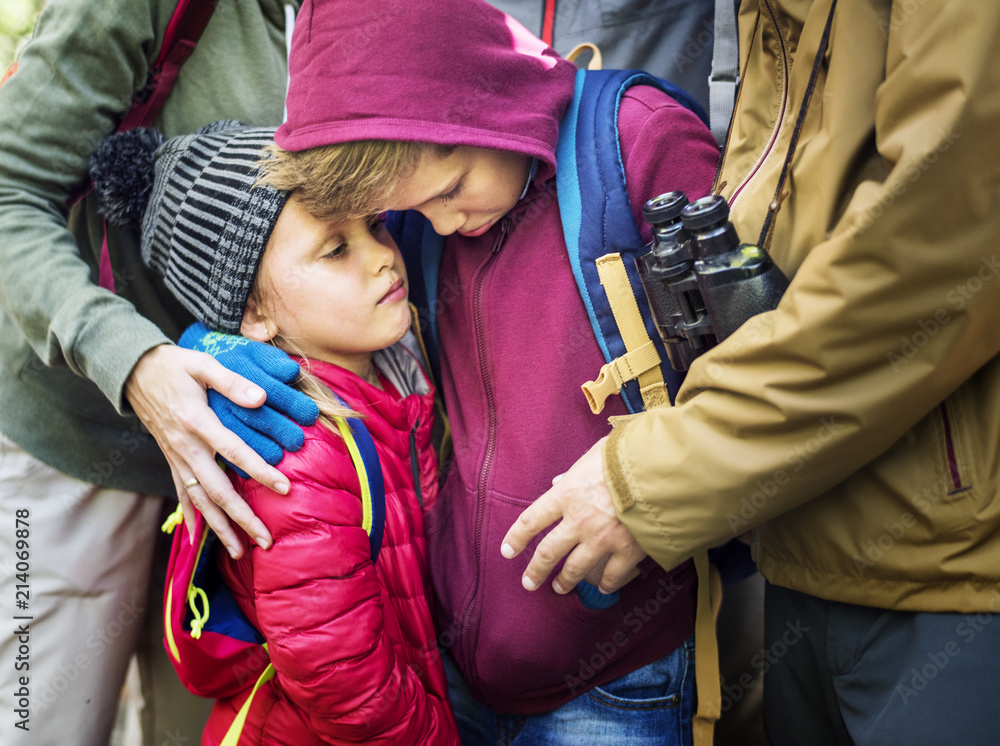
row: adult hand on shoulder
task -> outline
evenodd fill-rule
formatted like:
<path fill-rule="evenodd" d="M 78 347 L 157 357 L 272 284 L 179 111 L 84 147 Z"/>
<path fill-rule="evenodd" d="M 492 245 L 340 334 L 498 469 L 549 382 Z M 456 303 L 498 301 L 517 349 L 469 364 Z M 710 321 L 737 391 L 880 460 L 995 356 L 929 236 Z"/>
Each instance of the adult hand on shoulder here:
<path fill-rule="evenodd" d="M 527 590 L 535 590 L 564 557 L 566 562 L 553 582 L 553 589 L 560 594 L 568 593 L 583 579 L 587 579 L 605 593 L 613 593 L 638 575 L 637 564 L 647 556 L 618 517 L 604 479 L 602 450 L 606 438 L 598 442 L 563 475 L 555 481 L 552 487 L 521 514 L 504 538 L 501 553 L 508 559 L 516 557 L 536 535 L 555 522 L 560 521 L 538 544 L 522 578 L 522 583 Z"/>
<path fill-rule="evenodd" d="M 284 495 L 289 491 L 288 480 L 278 470 L 271 466 L 238 436 L 223 425 L 207 404 L 207 390 L 212 389 L 243 407 L 258 408 L 265 402 L 265 390 L 223 366 L 207 354 L 169 345 L 161 345 L 150 350 L 141 357 L 126 383 L 125 396 L 140 419 L 154 437 L 168 460 L 189 532 L 194 528 L 194 509 L 198 509 L 232 556 L 238 559 L 242 553 L 241 544 L 227 518 L 227 514 L 261 546 L 267 549 L 272 540 L 268 530 L 236 492 L 215 459 L 217 453 L 259 482 Z"/>

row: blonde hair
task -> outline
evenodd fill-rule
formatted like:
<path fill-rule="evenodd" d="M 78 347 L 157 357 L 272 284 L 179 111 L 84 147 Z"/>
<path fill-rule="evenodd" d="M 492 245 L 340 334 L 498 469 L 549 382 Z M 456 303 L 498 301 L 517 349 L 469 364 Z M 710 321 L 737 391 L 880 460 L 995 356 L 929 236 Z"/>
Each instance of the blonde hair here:
<path fill-rule="evenodd" d="M 319 422 L 337 436 L 343 437 L 336 422 L 337 418 L 363 418 L 361 415 L 338 401 L 331 390 L 310 370 L 308 358 L 304 358 L 307 363 L 300 368 L 300 375 L 292 385 L 315 402 L 319 409 Z"/>
<path fill-rule="evenodd" d="M 268 145 L 264 159 L 259 163 L 261 174 L 256 183 L 284 191 L 294 192 L 308 212 L 317 218 L 338 221 L 357 219 L 382 211 L 398 182 L 414 170 L 425 145 L 421 143 L 385 140 L 362 140 L 318 147 L 298 152 L 287 151 L 275 144 Z"/>
<path fill-rule="evenodd" d="M 381 140 L 362 140 L 318 147 L 298 152 L 287 151 L 273 143 L 265 148 L 265 156 L 258 164 L 261 171 L 256 183 L 292 193 L 307 211 L 318 219 L 336 222 L 365 218 L 382 211 L 399 181 L 411 174 L 424 151 L 430 147 L 438 156 L 445 157 L 458 147 L 403 141 Z M 296 344 L 278 333 L 270 343 L 290 350 L 307 361 L 294 385 L 318 404 L 322 423 L 335 434 L 339 434 L 335 420 L 339 417 L 361 417 L 357 413 L 339 403 L 329 388 L 308 369 L 308 358 L 296 352 Z M 260 309 L 264 300 L 259 273 L 247 302 Z"/>

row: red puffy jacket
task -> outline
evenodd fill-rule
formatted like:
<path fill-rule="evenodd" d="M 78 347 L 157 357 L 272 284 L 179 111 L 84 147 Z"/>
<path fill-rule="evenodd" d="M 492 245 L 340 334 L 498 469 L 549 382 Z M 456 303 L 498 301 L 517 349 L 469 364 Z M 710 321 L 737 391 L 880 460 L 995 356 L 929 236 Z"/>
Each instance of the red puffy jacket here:
<path fill-rule="evenodd" d="M 437 459 L 430 442 L 434 393 L 415 359 L 399 345 L 376 355 L 385 392 L 338 366 L 312 361 L 311 370 L 363 418 L 378 451 L 384 477 L 386 509 L 384 540 L 375 565 L 371 563 L 369 540 L 363 528 L 359 480 L 343 440 L 319 424 L 305 429 L 305 444 L 300 451 L 286 454 L 279 467 L 292 483 L 289 496 L 279 496 L 254 481 L 232 476 L 234 486 L 273 534 L 274 544 L 267 552 L 251 544 L 244 534 L 245 558 L 236 562 L 220 551 L 220 569 L 242 611 L 267 640 L 270 656 L 277 673 L 255 696 L 239 744 L 324 744 L 328 743 L 457 744 L 458 739 L 429 605 L 430 591 L 422 517 L 437 495 Z M 241 695 L 215 703 L 201 743 L 219 744 L 256 680 L 250 679 Z M 393 389 L 418 392 L 399 398 Z"/>

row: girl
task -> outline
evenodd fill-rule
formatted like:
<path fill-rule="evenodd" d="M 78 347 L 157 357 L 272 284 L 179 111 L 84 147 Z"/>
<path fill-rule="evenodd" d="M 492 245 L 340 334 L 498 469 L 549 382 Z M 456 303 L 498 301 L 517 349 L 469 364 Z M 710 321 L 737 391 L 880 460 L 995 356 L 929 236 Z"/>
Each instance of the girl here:
<path fill-rule="evenodd" d="M 407 282 L 402 260 L 381 219 L 331 222 L 312 217 L 294 194 L 255 184 L 258 160 L 274 132 L 226 122 L 163 143 L 149 130 L 110 137 L 95 154 L 91 172 L 109 218 L 122 223 L 141 214 L 143 257 L 185 306 L 210 329 L 272 344 L 293 355 L 304 367 L 299 386 L 319 404 L 320 420 L 306 429 L 303 447 L 283 460 L 283 471 L 292 484 L 288 497 L 277 496 L 255 481 L 230 474 L 235 488 L 271 530 L 275 543 L 266 551 L 243 537 L 244 555 L 239 561 L 217 551 L 215 561 L 240 610 L 265 639 L 276 675 L 255 694 L 239 743 L 457 743 L 457 736 L 428 603 L 429 589 L 422 514 L 436 498 L 437 462 L 430 441 L 434 391 L 418 362 L 399 342 L 410 326 Z M 362 417 L 373 439 L 383 471 L 386 507 L 383 546 L 374 565 L 362 520 L 358 473 L 332 419 L 344 415 Z M 215 703 L 202 744 L 220 744 L 257 678 L 253 676 L 236 696 Z"/>

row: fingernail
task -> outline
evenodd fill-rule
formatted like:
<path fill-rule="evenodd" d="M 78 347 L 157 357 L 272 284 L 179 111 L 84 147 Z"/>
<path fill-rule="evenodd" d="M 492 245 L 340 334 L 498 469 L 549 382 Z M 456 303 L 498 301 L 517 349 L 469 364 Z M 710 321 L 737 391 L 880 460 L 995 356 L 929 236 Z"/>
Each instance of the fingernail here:
<path fill-rule="evenodd" d="M 553 588 L 557 594 L 561 595 L 566 593 L 566 591 L 556 579 L 553 583 Z"/>
<path fill-rule="evenodd" d="M 508 559 L 513 558 L 515 554 L 513 548 L 506 542 L 502 544 L 501 551 L 502 556 Z"/>
<path fill-rule="evenodd" d="M 538 586 L 526 575 L 522 577 L 522 584 L 525 589 L 529 591 L 534 591 Z"/>
<path fill-rule="evenodd" d="M 554 485 L 555 484 L 563 478 L 563 474 L 559 474 L 552 479 L 552 484 Z"/>
<path fill-rule="evenodd" d="M 256 386 L 250 386 L 247 390 L 247 395 L 249 398 L 256 399 L 264 395 L 264 390 Z"/>
<path fill-rule="evenodd" d="M 290 487 L 289 483 L 281 481 L 283 482 L 276 482 L 274 486 L 274 491 L 278 492 L 279 494 L 286 495 L 289 493 Z"/>
<path fill-rule="evenodd" d="M 265 550 L 269 548 L 269 544 L 265 538 L 261 536 L 256 537 L 256 542 L 261 548 Z"/>

